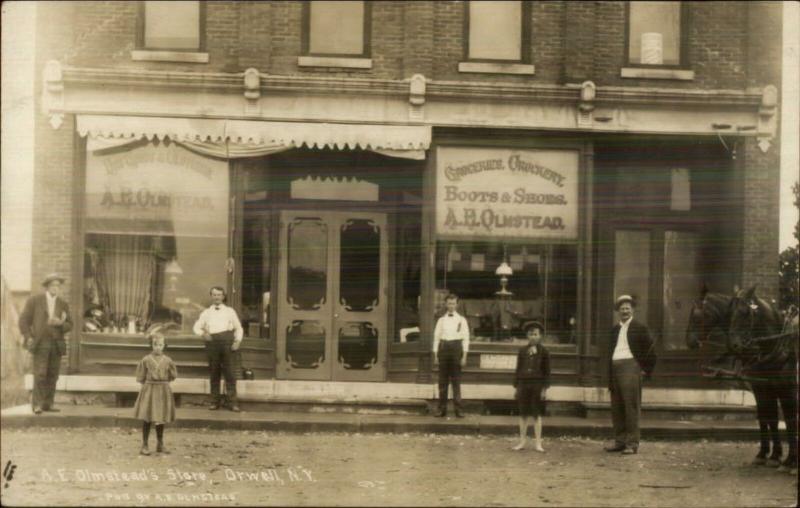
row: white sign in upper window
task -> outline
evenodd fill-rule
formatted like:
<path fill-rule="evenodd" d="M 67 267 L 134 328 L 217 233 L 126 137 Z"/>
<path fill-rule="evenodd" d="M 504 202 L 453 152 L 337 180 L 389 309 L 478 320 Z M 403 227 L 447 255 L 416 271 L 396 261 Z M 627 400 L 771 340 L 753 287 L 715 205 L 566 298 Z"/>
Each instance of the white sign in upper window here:
<path fill-rule="evenodd" d="M 526 60 L 523 49 L 526 45 L 527 35 L 527 25 L 524 21 L 525 8 L 523 2 L 517 1 L 470 1 L 468 5 L 467 18 L 466 23 L 468 27 L 467 58 L 471 60 L 520 62 Z"/>
<path fill-rule="evenodd" d="M 531 238 L 576 240 L 578 232 L 578 179 L 579 153 L 575 150 L 519 150 L 491 148 L 440 147 L 437 153 L 436 213 L 437 234 L 443 237 L 500 238 Z"/>
<path fill-rule="evenodd" d="M 665 66 L 677 66 L 682 64 L 681 51 L 681 27 L 682 21 L 681 2 L 675 1 L 637 1 L 629 2 L 628 23 L 628 62 L 631 64 Z"/>
<path fill-rule="evenodd" d="M 365 56 L 367 52 L 367 34 L 368 8 L 363 1 L 313 1 L 308 4 L 306 29 L 307 45 L 307 54 L 313 55 L 348 56 Z"/>
<path fill-rule="evenodd" d="M 171 50 L 188 51 L 201 49 L 201 23 L 202 15 L 201 1 L 144 1 L 142 5 L 143 14 L 140 47 L 153 50 Z"/>

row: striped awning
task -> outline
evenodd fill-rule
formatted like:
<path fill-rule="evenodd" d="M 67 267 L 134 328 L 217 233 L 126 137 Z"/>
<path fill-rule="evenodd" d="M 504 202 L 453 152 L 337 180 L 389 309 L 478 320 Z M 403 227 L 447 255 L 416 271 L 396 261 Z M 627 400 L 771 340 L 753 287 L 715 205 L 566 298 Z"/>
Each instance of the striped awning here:
<path fill-rule="evenodd" d="M 208 154 L 220 157 L 235 158 L 261 155 L 294 148 L 362 149 L 396 157 L 424 159 L 431 142 L 431 127 L 403 125 L 257 121 L 248 120 L 86 115 L 77 115 L 77 129 L 80 135 L 88 138 L 87 145 L 89 150 L 97 150 L 124 145 L 142 140 L 168 140 L 190 144 L 200 151 L 207 150 Z"/>

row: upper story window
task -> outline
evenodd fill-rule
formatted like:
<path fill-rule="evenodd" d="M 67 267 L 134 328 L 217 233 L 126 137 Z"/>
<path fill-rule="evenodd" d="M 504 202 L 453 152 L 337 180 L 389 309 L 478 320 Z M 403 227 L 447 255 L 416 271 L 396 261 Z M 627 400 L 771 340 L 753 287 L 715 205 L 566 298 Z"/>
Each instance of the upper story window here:
<path fill-rule="evenodd" d="M 678 67 L 686 64 L 685 51 L 686 53 L 685 35 L 686 13 L 681 1 L 635 1 L 628 3 L 627 36 L 628 41 L 627 50 L 627 63 L 631 65 L 654 66 L 669 66 Z"/>
<path fill-rule="evenodd" d="M 530 39 L 529 6 L 527 2 L 517 1 L 471 1 L 467 4 L 465 25 L 466 59 L 470 61 L 509 62 L 526 62 L 530 59 L 527 49 Z"/>
<path fill-rule="evenodd" d="M 145 1 L 140 3 L 140 25 L 138 46 L 142 49 L 151 50 L 186 51 L 202 51 L 204 44 L 202 27 L 204 23 L 204 2 L 196 1 Z"/>
<path fill-rule="evenodd" d="M 369 53 L 369 37 L 370 3 L 361 1 L 313 1 L 305 3 L 304 18 L 304 53 L 308 55 L 352 57 L 366 57 Z"/>

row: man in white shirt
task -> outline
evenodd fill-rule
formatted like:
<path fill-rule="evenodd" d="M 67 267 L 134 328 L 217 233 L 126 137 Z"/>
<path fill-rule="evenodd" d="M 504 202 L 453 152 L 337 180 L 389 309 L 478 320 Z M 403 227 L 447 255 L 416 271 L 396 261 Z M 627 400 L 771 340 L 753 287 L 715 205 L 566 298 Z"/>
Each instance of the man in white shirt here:
<path fill-rule="evenodd" d="M 212 305 L 203 311 L 193 327 L 194 334 L 204 337 L 209 362 L 211 391 L 212 400 L 210 410 L 218 410 L 221 404 L 220 385 L 221 373 L 225 379 L 226 394 L 229 407 L 234 412 L 240 412 L 236 397 L 236 379 L 233 369 L 233 360 L 234 352 L 238 350 L 243 338 L 243 329 L 235 310 L 227 306 L 223 302 L 225 298 L 225 291 L 222 287 L 216 286 L 210 289 Z"/>
<path fill-rule="evenodd" d="M 462 411 L 460 387 L 461 368 L 466 365 L 467 356 L 469 348 L 469 333 L 468 324 L 465 318 L 456 312 L 458 299 L 456 295 L 450 293 L 445 299 L 446 313 L 438 319 L 434 332 L 433 347 L 434 363 L 438 363 L 439 371 L 439 406 L 436 417 L 446 417 L 447 408 L 448 385 L 452 382 L 455 415 L 459 418 L 463 417 Z"/>
<path fill-rule="evenodd" d="M 656 361 L 653 341 L 646 326 L 633 319 L 634 309 L 634 299 L 628 295 L 622 295 L 616 301 L 615 306 L 621 320 L 612 329 L 609 344 L 609 388 L 611 396 L 611 411 L 615 442 L 605 448 L 609 452 L 621 452 L 627 455 L 637 454 L 639 446 L 639 422 L 641 407 L 641 397 L 642 377 L 649 378 L 653 371 Z"/>

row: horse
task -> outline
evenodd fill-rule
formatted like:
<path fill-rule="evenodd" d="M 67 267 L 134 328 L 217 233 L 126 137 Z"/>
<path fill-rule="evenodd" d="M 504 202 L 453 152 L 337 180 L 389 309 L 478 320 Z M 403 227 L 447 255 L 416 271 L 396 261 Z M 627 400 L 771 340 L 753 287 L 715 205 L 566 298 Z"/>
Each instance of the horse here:
<path fill-rule="evenodd" d="M 729 311 L 731 296 L 718 293 L 709 292 L 705 287 L 701 291 L 700 298 L 694 301 L 689 316 L 689 320 L 686 335 L 686 345 L 691 349 L 696 350 L 704 343 L 709 342 L 712 337 L 719 338 L 724 337 L 727 333 L 727 329 L 730 323 Z M 715 344 L 721 344 L 717 340 Z"/>
<path fill-rule="evenodd" d="M 742 361 L 743 378 L 748 380 L 756 402 L 761 438 L 760 449 L 753 463 L 776 467 L 781 466 L 792 470 L 797 468 L 797 332 L 787 331 L 782 315 L 776 308 L 762 298 L 757 297 L 755 286 L 746 291 L 740 290 L 730 299 L 729 310 L 730 322 L 727 335 L 727 349 Z M 778 402 L 783 412 L 786 426 L 789 451 L 785 460 L 781 463 L 782 449 L 778 426 Z M 769 448 L 770 436 L 772 441 L 772 453 Z"/>
<path fill-rule="evenodd" d="M 726 374 L 732 374 L 736 370 L 734 357 L 728 350 L 728 342 L 727 333 L 730 322 L 730 302 L 732 297 L 726 294 L 711 292 L 704 286 L 701 291 L 699 298 L 694 301 L 689 314 L 689 319 L 685 337 L 687 347 L 692 350 L 700 350 L 705 358 L 709 355 L 712 359 L 709 364 L 701 365 L 705 375 L 712 377 L 722 377 Z"/>

